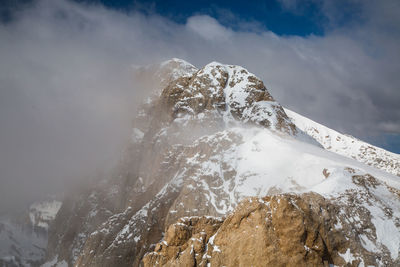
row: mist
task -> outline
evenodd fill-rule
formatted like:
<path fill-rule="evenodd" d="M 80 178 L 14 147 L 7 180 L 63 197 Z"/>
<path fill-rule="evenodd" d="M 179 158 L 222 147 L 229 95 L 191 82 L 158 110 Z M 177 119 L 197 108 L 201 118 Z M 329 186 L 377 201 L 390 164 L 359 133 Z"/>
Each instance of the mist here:
<path fill-rule="evenodd" d="M 12 20 L 0 23 L 0 212 L 14 209 L 45 195 L 64 191 L 69 185 L 95 175 L 96 170 L 110 168 L 115 164 L 131 133 L 131 124 L 138 102 L 151 91 L 134 80 L 133 67 L 159 62 L 173 57 L 183 58 L 199 68 L 212 61 L 243 66 L 262 79 L 273 96 L 286 107 L 333 128 L 360 138 L 372 138 L 387 134 L 400 134 L 400 75 L 400 23 L 399 19 L 400 5 L 397 1 L 364 1 L 359 4 L 358 19 L 345 27 L 340 24 L 339 5 L 332 1 L 321 2 L 321 11 L 328 19 L 325 34 L 321 36 L 279 36 L 255 23 L 237 20 L 234 25 L 246 25 L 235 29 L 206 14 L 194 14 L 182 25 L 154 13 L 124 12 L 108 9 L 100 5 L 78 3 L 65 0 L 40 0 L 26 5 L 12 14 Z M 301 12 L 296 1 L 281 1 L 288 12 Z"/>

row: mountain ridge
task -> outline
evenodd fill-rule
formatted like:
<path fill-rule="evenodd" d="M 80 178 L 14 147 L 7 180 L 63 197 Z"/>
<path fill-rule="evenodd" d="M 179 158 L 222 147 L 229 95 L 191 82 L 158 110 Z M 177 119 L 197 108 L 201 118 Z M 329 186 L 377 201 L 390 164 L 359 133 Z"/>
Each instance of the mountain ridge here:
<path fill-rule="evenodd" d="M 285 107 L 285 111 L 288 115 L 291 118 L 298 128 L 305 132 L 323 146 L 326 150 L 331 151 L 344 156 L 349 157 L 366 164 L 377 168 L 398 176 L 400 176 L 400 155 L 370 144 L 354 137 L 350 135 L 342 134 L 321 124 L 316 122 L 290 110 Z"/>

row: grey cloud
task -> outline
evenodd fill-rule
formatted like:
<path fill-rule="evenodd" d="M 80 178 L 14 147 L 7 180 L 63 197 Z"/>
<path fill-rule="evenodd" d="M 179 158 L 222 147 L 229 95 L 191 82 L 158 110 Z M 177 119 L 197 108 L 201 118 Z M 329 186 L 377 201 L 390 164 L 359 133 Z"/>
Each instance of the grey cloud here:
<path fill-rule="evenodd" d="M 400 133 L 399 124 L 400 79 L 399 28 L 396 1 L 373 2 L 366 1 L 361 7 L 363 21 L 348 28 L 333 27 L 324 36 L 282 37 L 268 31 L 235 31 L 222 25 L 216 20 L 206 15 L 192 17 L 182 26 L 156 14 L 146 16 L 136 12 L 126 14 L 96 6 L 60 0 L 42 0 L 16 14 L 14 21 L 0 25 L 0 170 L 0 203 L 17 201 L 23 195 L 30 198 L 62 188 L 66 181 L 82 179 L 99 166 L 116 158 L 130 132 L 130 124 L 137 101 L 146 93 L 133 79 L 132 66 L 152 63 L 174 57 L 180 57 L 200 67 L 211 61 L 242 65 L 264 80 L 274 97 L 284 105 L 321 123 L 361 138 L 380 135 L 387 132 Z"/>

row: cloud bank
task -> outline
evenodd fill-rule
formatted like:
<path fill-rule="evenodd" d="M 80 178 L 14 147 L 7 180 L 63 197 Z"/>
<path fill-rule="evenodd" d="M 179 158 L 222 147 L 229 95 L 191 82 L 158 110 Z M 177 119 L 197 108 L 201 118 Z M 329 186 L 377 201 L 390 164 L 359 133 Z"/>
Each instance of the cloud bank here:
<path fill-rule="evenodd" d="M 361 138 L 369 138 L 390 133 L 400 134 L 400 17 L 400 5 L 398 1 L 353 1 L 357 8 L 357 19 L 342 27 L 337 14 L 338 3 L 321 1 L 321 11 L 329 19 L 325 36 L 278 36 L 267 30 L 260 30 L 259 25 L 246 22 L 244 28 L 236 31 L 205 14 L 189 17 L 185 24 L 178 24 L 156 14 L 144 14 L 133 11 L 124 13 L 107 9 L 99 5 L 81 4 L 64 0 L 38 0 L 13 14 L 13 20 L 0 24 L 0 203 L 22 202 L 63 188 L 67 181 L 81 179 L 100 166 L 110 165 L 117 156 L 130 132 L 130 122 L 133 117 L 136 104 L 146 90 L 137 86 L 132 74 L 132 66 L 152 63 L 175 57 L 182 58 L 199 67 L 211 61 L 241 65 L 262 78 L 274 97 L 285 106 L 328 126 Z M 282 4 L 290 12 L 298 12 L 297 1 L 286 1 Z M 1 211 L 10 205 L 3 204 Z"/>

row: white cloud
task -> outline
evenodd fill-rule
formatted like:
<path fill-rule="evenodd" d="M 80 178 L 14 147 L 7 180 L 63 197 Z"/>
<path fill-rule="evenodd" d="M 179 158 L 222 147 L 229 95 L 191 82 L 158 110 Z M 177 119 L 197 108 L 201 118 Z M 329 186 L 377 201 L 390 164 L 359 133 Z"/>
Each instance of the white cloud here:
<path fill-rule="evenodd" d="M 130 132 L 130 121 L 133 116 L 134 103 L 144 91 L 135 85 L 130 72 L 132 65 L 140 65 L 176 57 L 185 59 L 200 67 L 211 61 L 242 65 L 263 79 L 274 97 L 289 108 L 334 128 L 361 137 L 368 135 L 378 135 L 387 131 L 398 132 L 400 92 L 400 56 L 398 49 L 400 42 L 399 25 L 395 10 L 400 10 L 396 1 L 372 2 L 366 0 L 362 7 L 366 19 L 350 28 L 335 28 L 324 36 L 294 37 L 280 37 L 269 31 L 233 31 L 207 15 L 190 17 L 185 25 L 180 25 L 158 15 L 143 15 L 139 13 L 124 14 L 97 6 L 75 3 L 63 0 L 42 0 L 17 14 L 14 21 L 0 25 L 0 164 L 1 174 L 0 203 L 6 203 L 16 199 L 15 192 L 35 195 L 44 193 L 43 185 L 57 187 L 71 177 L 78 177 L 118 154 L 124 139 Z"/>

